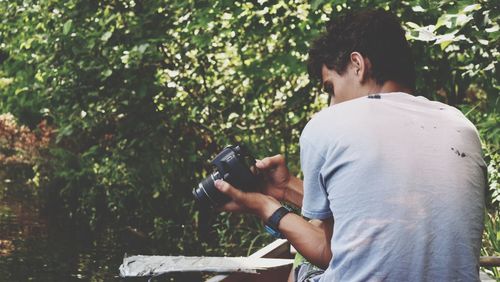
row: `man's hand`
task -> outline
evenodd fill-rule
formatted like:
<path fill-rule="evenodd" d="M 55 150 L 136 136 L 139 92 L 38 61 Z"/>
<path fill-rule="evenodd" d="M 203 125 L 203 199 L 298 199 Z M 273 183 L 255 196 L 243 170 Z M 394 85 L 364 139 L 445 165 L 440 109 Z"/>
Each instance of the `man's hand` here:
<path fill-rule="evenodd" d="M 255 214 L 265 221 L 282 205 L 277 200 L 270 196 L 254 192 L 244 192 L 235 188 L 228 183 L 222 180 L 215 181 L 215 185 L 218 190 L 231 198 L 232 200 L 223 206 L 221 209 L 225 211 L 236 212 L 243 212 Z"/>
<path fill-rule="evenodd" d="M 262 192 L 267 195 L 271 196 L 280 201 L 285 200 L 285 195 L 291 176 L 287 167 L 283 156 L 278 154 L 272 157 L 267 157 L 261 160 L 256 160 L 256 167 L 262 172 L 264 177 L 265 183 L 262 189 Z"/>
<path fill-rule="evenodd" d="M 303 191 L 303 182 L 298 178 L 290 174 L 290 173 L 286 165 L 284 157 L 281 155 L 276 155 L 272 157 L 267 157 L 261 160 L 256 160 L 256 167 L 260 170 L 264 177 L 265 182 L 262 188 L 261 192 L 274 198 L 280 201 L 285 201 L 298 207 L 302 207 Z"/>

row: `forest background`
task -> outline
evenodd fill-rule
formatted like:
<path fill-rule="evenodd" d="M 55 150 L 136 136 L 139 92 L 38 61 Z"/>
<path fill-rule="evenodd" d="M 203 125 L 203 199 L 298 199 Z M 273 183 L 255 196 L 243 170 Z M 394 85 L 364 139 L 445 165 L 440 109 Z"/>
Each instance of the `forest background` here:
<path fill-rule="evenodd" d="M 104 234 L 109 229 L 129 231 L 151 242 L 150 253 L 185 255 L 246 255 L 273 240 L 263 230 L 261 222 L 250 216 L 223 213 L 217 217 L 200 214 L 193 201 L 192 190 L 202 178 L 212 171 L 209 161 L 227 144 L 244 142 L 258 158 L 280 153 L 285 156 L 292 173 L 300 176 L 298 139 L 302 129 L 313 113 L 326 106 L 327 95 L 320 92 L 318 85 L 308 79 L 305 66 L 309 44 L 322 30 L 326 21 L 340 11 L 366 7 L 387 9 L 399 16 L 412 46 L 417 68 L 417 94 L 457 107 L 478 127 L 488 168 L 488 205 L 482 255 L 500 255 L 499 189 L 500 141 L 499 54 L 499 1 L 444 0 L 438 1 L 413 0 L 409 1 L 278 1 L 268 0 L 246 1 L 184 1 L 166 0 L 144 1 L 22 0 L 12 1 L 0 0 L 0 131 L 0 158 L 3 193 L 17 189 L 34 195 L 33 199 L 61 226 L 79 227 L 93 234 Z M 498 269 L 489 270 L 499 277 Z"/>

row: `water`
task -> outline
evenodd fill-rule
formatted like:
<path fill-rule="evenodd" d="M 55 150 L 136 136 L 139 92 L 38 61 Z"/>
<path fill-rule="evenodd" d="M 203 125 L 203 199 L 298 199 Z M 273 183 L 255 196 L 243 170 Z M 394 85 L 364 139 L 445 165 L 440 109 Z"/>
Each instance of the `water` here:
<path fill-rule="evenodd" d="M 70 223 L 62 224 L 56 214 L 47 214 L 41 211 L 38 204 L 29 187 L 19 187 L 13 192 L 0 187 L 0 282 L 37 281 L 148 281 L 148 278 L 130 278 L 124 279 L 119 277 L 119 267 L 123 260 L 124 254 L 164 254 L 165 251 L 160 244 L 154 242 L 130 227 L 116 227 L 111 220 L 108 225 L 92 232 L 75 226 Z M 208 277 L 199 273 L 176 273 L 158 277 L 149 281 L 201 281 Z"/>
<path fill-rule="evenodd" d="M 80 230 L 72 226 L 60 226 L 53 219 L 54 215 L 42 215 L 34 197 L 15 195 L 7 195 L 10 193 L 3 193 L 0 197 L 0 281 L 109 281 L 118 280 L 118 268 L 121 263 L 124 254 L 130 246 L 120 238 L 119 233 L 111 228 L 106 228 L 97 233 Z"/>

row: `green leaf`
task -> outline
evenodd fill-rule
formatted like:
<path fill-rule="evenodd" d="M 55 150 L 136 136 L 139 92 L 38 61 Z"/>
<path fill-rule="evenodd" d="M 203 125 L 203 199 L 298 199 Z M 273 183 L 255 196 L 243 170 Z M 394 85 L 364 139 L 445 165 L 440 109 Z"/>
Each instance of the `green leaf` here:
<path fill-rule="evenodd" d="M 323 4 L 326 1 L 324 0 L 313 0 L 311 3 L 311 8 L 313 11 L 317 10 L 319 6 Z"/>
<path fill-rule="evenodd" d="M 412 10 L 415 12 L 423 12 L 427 11 L 420 6 L 418 5 L 413 7 L 412 6 Z"/>
<path fill-rule="evenodd" d="M 72 19 L 70 19 L 66 21 L 63 26 L 63 34 L 66 35 L 71 31 L 72 26 L 73 22 Z"/>
<path fill-rule="evenodd" d="M 16 94 L 14 95 L 17 95 L 24 92 L 29 90 L 29 88 L 27 87 L 23 87 L 21 88 L 17 88 L 14 93 Z"/>
<path fill-rule="evenodd" d="M 442 26 L 447 26 L 445 27 L 450 28 L 451 26 L 450 15 L 446 14 L 444 14 L 440 17 L 439 17 L 436 23 L 435 28 L 437 29 Z"/>
<path fill-rule="evenodd" d="M 6 87 L 10 84 L 13 83 L 14 79 L 9 77 L 0 77 L 0 88 L 2 88 Z"/>
<path fill-rule="evenodd" d="M 455 37 L 455 36 L 458 31 L 459 30 L 454 31 L 454 32 L 442 35 L 436 37 L 436 42 L 433 44 L 439 44 L 442 51 L 443 50 L 450 44 L 455 41 L 457 41 L 457 37 Z"/>
<path fill-rule="evenodd" d="M 482 7 L 481 6 L 480 4 L 474 4 L 466 6 L 463 10 L 463 12 L 467 13 L 478 10 Z"/>
<path fill-rule="evenodd" d="M 109 31 L 108 31 L 103 34 L 100 39 L 101 41 L 106 42 L 110 39 L 113 34 L 113 30 Z"/>
<path fill-rule="evenodd" d="M 138 49 L 141 54 L 143 54 L 149 46 L 149 44 L 145 43 L 147 44 L 144 44 L 140 45 Z"/>
<path fill-rule="evenodd" d="M 102 74 L 103 78 L 105 79 L 109 77 L 114 72 L 110 69 L 107 69 L 103 71 Z"/>
<path fill-rule="evenodd" d="M 423 28 L 419 30 L 418 31 L 418 36 L 414 39 L 421 41 L 426 41 L 426 42 L 430 41 L 434 41 L 436 38 L 434 34 L 430 31 L 424 28 Z"/>
<path fill-rule="evenodd" d="M 420 27 L 419 25 L 413 22 L 406 22 L 405 24 L 412 29 L 419 29 Z"/>
<path fill-rule="evenodd" d="M 499 31 L 500 29 L 500 25 L 496 24 L 490 28 L 486 28 L 485 31 L 489 33 L 493 33 Z"/>

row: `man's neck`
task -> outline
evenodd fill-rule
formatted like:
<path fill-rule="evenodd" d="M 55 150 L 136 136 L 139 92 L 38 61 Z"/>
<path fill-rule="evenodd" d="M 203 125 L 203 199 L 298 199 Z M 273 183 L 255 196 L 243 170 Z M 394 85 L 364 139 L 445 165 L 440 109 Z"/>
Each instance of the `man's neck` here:
<path fill-rule="evenodd" d="M 402 92 L 412 94 L 412 90 L 409 88 L 402 85 L 401 84 L 391 80 L 385 82 L 381 85 L 374 83 L 367 87 L 366 95 L 365 96 L 373 94 L 389 93 L 394 92 Z"/>
<path fill-rule="evenodd" d="M 386 81 L 383 85 L 380 93 L 400 92 L 409 93 L 407 94 L 412 94 L 413 91 L 409 88 L 398 83 L 394 81 Z"/>
<path fill-rule="evenodd" d="M 373 79 L 370 83 L 364 84 L 362 88 L 358 89 L 356 95 L 352 96 L 342 99 L 335 98 L 331 100 L 331 105 L 337 104 L 354 99 L 374 94 L 388 93 L 395 92 L 402 92 L 410 94 L 413 94 L 413 91 L 409 88 L 402 85 L 394 81 L 387 81 L 382 84 L 377 84 Z"/>

